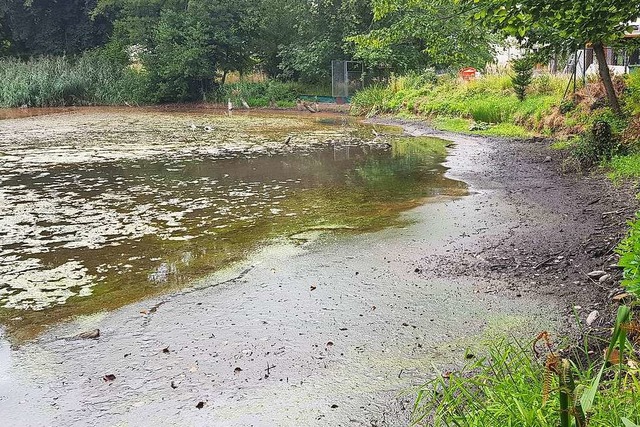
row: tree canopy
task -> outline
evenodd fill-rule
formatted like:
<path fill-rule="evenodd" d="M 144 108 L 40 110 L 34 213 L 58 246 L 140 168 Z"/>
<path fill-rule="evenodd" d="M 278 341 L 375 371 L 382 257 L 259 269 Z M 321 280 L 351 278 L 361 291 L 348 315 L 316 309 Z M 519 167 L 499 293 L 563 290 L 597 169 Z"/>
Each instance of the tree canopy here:
<path fill-rule="evenodd" d="M 483 23 L 489 28 L 514 36 L 530 45 L 538 45 L 550 50 L 565 48 L 573 49 L 591 44 L 598 59 L 600 74 L 605 86 L 611 107 L 617 112 L 621 111 L 612 83 L 604 52 L 604 46 L 619 43 L 628 30 L 630 22 L 640 17 L 640 1 L 618 0 L 553 0 L 549 1 L 531 0 L 456 0 L 476 10 L 472 18 Z"/>
<path fill-rule="evenodd" d="M 496 41 L 487 29 L 480 26 L 469 25 L 470 12 L 465 5 L 447 0 L 373 0 L 374 23 L 370 32 L 349 38 L 355 45 L 355 52 L 358 57 L 372 64 L 388 65 L 397 70 L 404 71 L 427 67 L 447 70 L 468 66 L 482 67 L 493 58 L 492 43 Z"/>

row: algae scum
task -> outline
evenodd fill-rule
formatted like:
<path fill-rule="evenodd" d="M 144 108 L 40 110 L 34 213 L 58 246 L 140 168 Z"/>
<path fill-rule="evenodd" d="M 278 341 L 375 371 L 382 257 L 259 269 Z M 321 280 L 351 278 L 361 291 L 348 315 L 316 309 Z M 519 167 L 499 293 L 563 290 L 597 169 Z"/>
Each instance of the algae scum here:
<path fill-rule="evenodd" d="M 82 109 L 74 112 L 0 121 L 0 319 L 14 339 L 32 338 L 48 324 L 74 315 L 112 309 L 157 293 L 177 288 L 240 259 L 258 245 L 280 237 L 303 241 L 311 230 L 373 230 L 397 221 L 400 212 L 424 202 L 426 198 L 442 195 L 453 196 L 465 194 L 464 184 L 443 177 L 444 142 L 437 139 L 374 135 L 373 129 L 344 117 L 288 114 L 226 116 L 220 112 L 174 112 L 154 110 Z"/>

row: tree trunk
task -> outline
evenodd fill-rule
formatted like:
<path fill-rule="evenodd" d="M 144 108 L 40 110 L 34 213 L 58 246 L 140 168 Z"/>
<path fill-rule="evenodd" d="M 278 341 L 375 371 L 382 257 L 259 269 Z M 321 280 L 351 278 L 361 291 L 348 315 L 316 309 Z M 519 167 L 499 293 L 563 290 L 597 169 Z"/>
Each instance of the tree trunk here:
<path fill-rule="evenodd" d="M 599 73 L 604 85 L 608 100 L 610 106 L 617 115 L 621 116 L 622 112 L 613 84 L 608 64 L 607 64 L 604 46 L 601 42 L 593 43 L 593 49 L 597 59 L 599 71 Z"/>

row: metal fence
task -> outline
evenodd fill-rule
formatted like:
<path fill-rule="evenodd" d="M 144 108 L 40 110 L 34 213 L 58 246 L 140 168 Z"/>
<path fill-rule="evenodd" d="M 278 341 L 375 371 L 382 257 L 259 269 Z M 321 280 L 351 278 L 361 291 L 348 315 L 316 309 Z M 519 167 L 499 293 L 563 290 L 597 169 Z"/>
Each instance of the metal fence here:
<path fill-rule="evenodd" d="M 358 61 L 333 60 L 331 65 L 332 69 L 332 96 L 336 98 L 347 98 L 363 87 L 363 78 L 364 70 L 363 63 Z"/>

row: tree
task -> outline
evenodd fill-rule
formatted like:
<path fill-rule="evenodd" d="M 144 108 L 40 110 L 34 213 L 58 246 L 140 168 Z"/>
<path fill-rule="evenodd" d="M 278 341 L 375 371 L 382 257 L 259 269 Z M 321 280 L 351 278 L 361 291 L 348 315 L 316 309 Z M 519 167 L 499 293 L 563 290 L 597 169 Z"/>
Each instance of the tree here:
<path fill-rule="evenodd" d="M 464 66 L 482 67 L 492 59 L 492 37 L 487 29 L 474 25 L 470 25 L 468 11 L 466 6 L 447 0 L 373 0 L 374 24 L 370 31 L 349 39 L 355 44 L 357 55 L 369 63 L 390 66 L 401 72 L 428 67 L 440 69 L 454 69 Z"/>
<path fill-rule="evenodd" d="M 372 15 L 370 0 L 322 0 L 312 1 L 300 0 L 303 5 L 302 11 L 291 24 L 295 26 L 296 32 L 292 41 L 288 44 L 281 46 L 279 54 L 281 61 L 279 66 L 283 77 L 316 82 L 329 77 L 331 60 L 352 59 L 352 53 L 344 42 L 347 37 L 364 32 L 370 26 Z"/>
<path fill-rule="evenodd" d="M 550 43 L 557 44 L 557 48 L 592 45 L 599 65 L 599 73 L 604 85 L 611 108 L 618 114 L 622 114 L 619 102 L 615 92 L 605 54 L 605 46 L 618 43 L 629 29 L 628 23 L 640 16 L 640 2 L 636 0 L 552 0 L 548 1 L 534 0 L 457 0 L 475 9 L 474 19 L 484 22 L 489 27 L 514 36 L 531 44 L 547 45 Z"/>
<path fill-rule="evenodd" d="M 244 70 L 252 65 L 251 43 L 256 33 L 256 18 L 254 3 L 249 0 L 236 0 L 232 2 L 224 0 L 101 0 L 95 14 L 115 16 L 114 29 L 111 43 L 121 46 L 137 46 L 143 65 L 149 74 L 153 92 L 159 102 L 195 100 L 202 97 L 211 87 L 218 71 Z"/>
<path fill-rule="evenodd" d="M 90 13 L 96 5 L 96 0 L 67 0 L 63 1 L 49 0 L 0 0 L 0 53 L 3 45 L 10 45 L 12 53 L 20 56 L 75 54 L 102 44 L 106 42 L 111 28 L 109 21 L 102 16 L 92 20 Z"/>
<path fill-rule="evenodd" d="M 534 64 L 531 58 L 527 56 L 522 57 L 512 61 L 512 68 L 515 74 L 515 75 L 511 77 L 512 83 L 517 96 L 520 101 L 524 101 L 526 95 L 526 91 L 531 82 L 533 74 L 533 68 Z"/>

